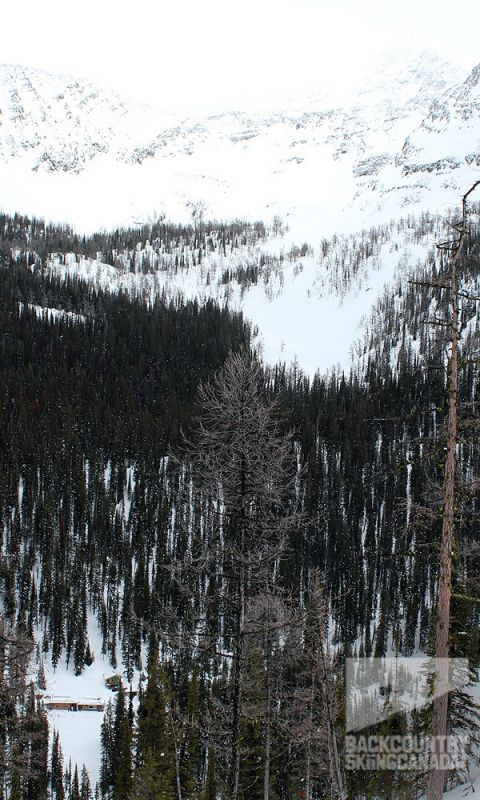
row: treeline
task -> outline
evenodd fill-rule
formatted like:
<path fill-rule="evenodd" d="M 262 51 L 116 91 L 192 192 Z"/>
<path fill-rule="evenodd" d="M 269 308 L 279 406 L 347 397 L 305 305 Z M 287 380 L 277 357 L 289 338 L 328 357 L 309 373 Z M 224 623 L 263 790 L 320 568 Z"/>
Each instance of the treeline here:
<path fill-rule="evenodd" d="M 268 229 L 261 220 L 253 223 L 242 220 L 227 223 L 216 221 L 202 221 L 189 225 L 178 225 L 162 220 L 129 228 L 120 228 L 113 231 L 80 236 L 67 225 L 50 224 L 41 219 L 29 218 L 19 214 L 12 216 L 0 213 L 0 253 L 7 255 L 13 249 L 27 254 L 38 263 L 44 263 L 51 254 L 65 254 L 70 253 L 87 258 L 96 259 L 113 266 L 125 256 L 129 259 L 135 257 L 135 251 L 145 251 L 148 247 L 157 254 L 181 252 L 188 250 L 196 253 L 200 261 L 207 254 L 218 251 L 225 254 L 242 246 L 253 245 L 264 240 L 268 234 Z"/>

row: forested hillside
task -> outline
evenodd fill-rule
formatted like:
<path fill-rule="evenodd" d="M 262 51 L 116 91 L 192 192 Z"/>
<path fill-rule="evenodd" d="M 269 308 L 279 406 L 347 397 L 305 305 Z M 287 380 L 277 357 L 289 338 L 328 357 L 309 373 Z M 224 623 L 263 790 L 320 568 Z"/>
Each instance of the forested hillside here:
<path fill-rule="evenodd" d="M 439 290 L 406 282 L 378 305 L 355 370 L 306 378 L 297 367 L 266 367 L 252 351 L 252 327 L 226 304 L 170 299 L 162 293 L 147 303 L 121 292 L 110 293 L 71 276 L 62 280 L 46 268 L 51 252 L 94 257 L 103 248 L 114 266 L 116 250 L 135 250 L 126 233 L 72 242 L 72 232 L 2 216 L 0 283 L 0 585 L 1 596 L 0 701 L 0 798 L 86 800 L 93 795 L 116 800 L 190 800 L 391 796 L 395 786 L 403 792 L 405 776 L 392 774 L 389 783 L 332 768 L 331 750 L 342 746 L 342 657 L 348 654 L 414 653 L 428 650 L 432 636 L 438 561 L 438 484 L 442 477 L 446 391 L 444 344 L 438 328 L 426 324 L 442 303 Z M 102 720 L 100 784 L 94 790 L 80 764 L 63 770 L 59 738 L 47 753 L 48 718 L 41 704 L 42 661 L 57 666 L 63 659 L 77 676 L 93 662 L 88 619 L 101 631 L 102 651 L 125 682 Z M 475 359 L 476 305 L 464 300 L 465 349 L 461 367 L 462 424 L 458 447 L 463 488 L 458 507 L 452 649 L 478 666 L 479 606 L 475 599 L 480 554 L 476 543 L 479 461 L 475 420 L 478 400 Z M 205 248 L 232 247 L 245 230 L 239 223 L 210 242 L 193 229 L 155 231 L 162 240 L 189 238 L 199 269 Z M 465 286 L 477 286 L 480 230 L 472 228 L 463 270 Z M 418 276 L 442 275 L 443 263 L 433 255 Z M 253 241 L 265 235 L 259 224 L 249 229 Z M 256 281 L 256 266 L 236 279 Z"/>

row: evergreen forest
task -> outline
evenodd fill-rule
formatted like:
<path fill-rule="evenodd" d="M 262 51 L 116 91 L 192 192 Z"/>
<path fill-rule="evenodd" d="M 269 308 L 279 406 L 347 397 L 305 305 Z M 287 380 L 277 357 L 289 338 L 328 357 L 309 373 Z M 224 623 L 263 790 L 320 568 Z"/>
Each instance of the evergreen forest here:
<path fill-rule="evenodd" d="M 425 774 L 345 770 L 345 658 L 431 653 L 435 628 L 447 394 L 444 330 L 427 324 L 433 307 L 440 308 L 441 291 L 426 282 L 443 274 L 441 253 L 420 267 L 418 283 L 405 282 L 379 304 L 356 368 L 306 377 L 297 365 L 266 366 L 255 348 L 252 325 L 225 302 L 188 300 L 161 292 L 153 299 L 101 288 L 69 274 L 61 278 L 47 269 L 48 254 L 94 256 L 100 251 L 114 268 L 121 250 L 135 270 L 135 237 L 163 243 L 157 252 L 172 253 L 181 241 L 191 243 L 192 269 L 200 268 L 204 251 L 266 236 L 262 224 L 182 228 L 162 222 L 154 229 L 79 237 L 70 230 L 23 217 L 0 215 L 0 800 L 277 800 L 335 798 L 420 798 L 425 790 Z M 459 385 L 458 484 L 450 653 L 469 659 L 471 683 L 480 664 L 478 507 L 479 497 L 477 305 L 465 296 Z M 45 662 L 82 677 L 100 654 L 123 680 L 104 710 L 100 740 L 101 772 L 97 783 L 81 763 L 67 762 L 43 700 Z M 477 759 L 480 716 L 466 689 L 451 696 L 451 729 L 469 733 L 473 757 Z M 477 286 L 480 228 L 472 226 L 460 268 L 465 286 Z M 396 733 L 429 725 L 429 706 L 420 715 L 395 715 L 380 730 Z M 246 283 L 258 280 L 258 264 L 236 278 Z M 91 633 L 96 628 L 102 653 L 93 652 Z M 182 268 L 173 255 L 167 269 Z"/>

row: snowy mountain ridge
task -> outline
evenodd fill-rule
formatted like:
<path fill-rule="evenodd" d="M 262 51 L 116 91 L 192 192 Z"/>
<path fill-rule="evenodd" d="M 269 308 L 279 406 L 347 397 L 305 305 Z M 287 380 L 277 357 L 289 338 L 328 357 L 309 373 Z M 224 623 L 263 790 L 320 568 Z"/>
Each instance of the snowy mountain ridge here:
<path fill-rule="evenodd" d="M 235 111 L 197 119 L 180 119 L 149 107 L 125 102 L 117 94 L 97 88 L 88 82 L 18 66 L 0 66 L 0 178 L 5 189 L 2 202 L 6 211 L 18 210 L 72 223 L 79 230 L 108 228 L 161 215 L 180 221 L 188 220 L 194 208 L 201 207 L 205 217 L 221 219 L 287 217 L 298 238 L 313 241 L 317 232 L 352 231 L 372 222 L 380 214 L 382 222 L 394 217 L 398 208 L 413 204 L 434 210 L 454 187 L 463 187 L 480 152 L 475 130 L 480 109 L 478 102 L 478 67 L 469 75 L 431 54 L 424 54 L 405 62 L 401 56 L 393 56 L 369 75 L 357 79 L 348 92 L 323 91 L 316 96 L 291 98 L 283 107 L 264 112 Z"/>
<path fill-rule="evenodd" d="M 1 113 L 0 160 L 7 164 L 19 158 L 33 171 L 42 170 L 48 172 L 62 171 L 78 173 L 98 154 L 109 153 L 118 159 L 132 158 L 132 151 L 160 125 L 159 117 L 146 105 L 125 104 L 117 95 L 104 91 L 89 83 L 64 75 L 17 66 L 2 65 L 0 69 L 0 95 Z M 170 120 L 165 116 L 161 123 L 166 126 Z"/>

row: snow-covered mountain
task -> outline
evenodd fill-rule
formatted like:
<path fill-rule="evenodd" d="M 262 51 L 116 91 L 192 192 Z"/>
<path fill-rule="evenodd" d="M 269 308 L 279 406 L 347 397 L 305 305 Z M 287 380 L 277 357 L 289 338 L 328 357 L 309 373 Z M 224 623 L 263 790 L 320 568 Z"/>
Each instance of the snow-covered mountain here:
<path fill-rule="evenodd" d="M 98 285 L 125 289 L 148 298 L 162 289 L 173 296 L 215 298 L 242 310 L 259 327 L 267 361 L 296 359 L 309 373 L 338 364 L 348 369 L 355 340 L 362 338 L 361 321 L 370 317 L 385 289 L 421 263 L 443 233 L 441 219 L 476 178 L 480 157 L 480 66 L 468 74 L 427 52 L 413 59 L 394 54 L 369 74 L 353 76 L 348 90 L 294 98 L 269 112 L 232 112 L 201 119 L 180 120 L 151 107 L 124 102 L 118 96 L 83 81 L 17 66 L 0 67 L 0 208 L 72 223 L 79 231 L 91 231 L 165 217 L 177 223 L 212 219 L 283 220 L 282 236 L 272 225 L 268 239 L 227 254 L 206 250 L 200 269 L 192 251 L 181 270 L 168 265 L 176 254 L 162 255 L 163 242 L 136 241 L 136 253 L 116 253 L 114 267 L 100 253 L 97 258 L 50 258 L 51 269 L 58 274 L 80 274 Z M 258 271 L 258 280 L 246 287 L 234 277 L 253 264 Z M 420 220 L 422 212 L 430 212 L 426 225 Z"/>
<path fill-rule="evenodd" d="M 105 91 L 91 84 L 68 76 L 17 66 L 0 65 L 0 106 L 1 114 L 0 159 L 3 163 L 21 162 L 23 166 L 35 171 L 80 173 L 97 155 L 107 154 L 115 160 L 127 162 L 135 158 L 135 150 L 151 142 L 151 138 L 171 122 L 166 115 L 162 118 L 145 105 L 126 104 L 116 95 Z"/>
<path fill-rule="evenodd" d="M 394 55 L 369 75 L 352 77 L 351 91 L 290 99 L 281 109 L 251 113 L 237 111 L 201 119 L 180 120 L 150 107 L 123 102 L 118 96 L 80 80 L 17 66 L 0 67 L 0 174 L 3 208 L 68 220 L 81 229 L 91 230 L 164 214 L 170 219 L 183 220 L 201 208 L 207 218 L 255 217 L 269 220 L 276 214 L 287 218 L 299 241 L 341 229 L 350 231 L 375 217 L 390 218 L 397 207 L 417 203 L 429 209 L 445 198 L 428 197 L 431 188 L 445 192 L 464 186 L 471 167 L 480 157 L 478 131 L 478 68 L 468 76 L 436 56 L 424 53 L 413 60 Z"/>
<path fill-rule="evenodd" d="M 480 133 L 478 124 L 480 112 L 480 65 L 477 65 L 462 84 L 452 88 L 441 97 L 433 101 L 427 114 L 419 127 L 407 137 L 397 162 L 404 176 L 435 174 L 447 174 L 458 169 L 464 163 L 473 167 L 480 167 Z"/>

